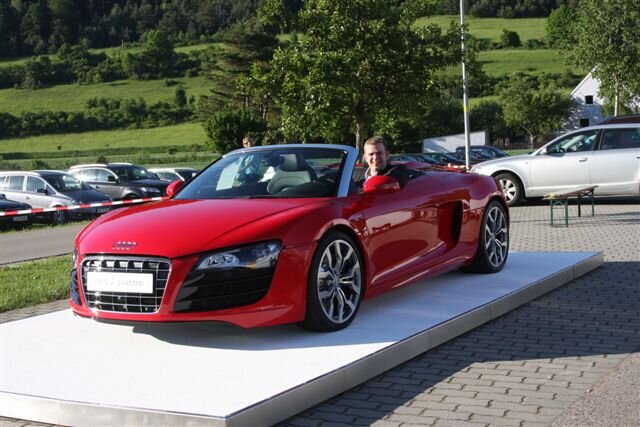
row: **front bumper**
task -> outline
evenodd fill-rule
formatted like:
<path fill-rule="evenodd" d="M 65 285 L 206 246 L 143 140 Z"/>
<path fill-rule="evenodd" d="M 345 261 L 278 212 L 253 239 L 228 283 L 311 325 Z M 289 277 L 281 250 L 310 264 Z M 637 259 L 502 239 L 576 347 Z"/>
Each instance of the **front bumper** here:
<path fill-rule="evenodd" d="M 155 257 L 128 256 L 124 257 L 120 254 L 101 254 L 80 256 L 72 270 L 70 300 L 71 309 L 79 315 L 101 319 L 148 322 L 213 321 L 227 322 L 243 327 L 254 327 L 297 322 L 303 320 L 305 312 L 308 268 L 312 248 L 310 244 L 293 248 L 283 248 L 275 267 L 268 277 L 249 277 L 231 272 L 225 275 L 203 278 L 191 271 L 198 259 L 197 255 L 169 260 Z M 108 271 L 107 261 L 126 260 L 134 262 L 165 263 L 156 273 L 149 270 L 159 267 L 151 264 L 142 265 L 138 271 L 154 275 L 154 294 L 127 294 L 105 295 L 87 290 L 85 280 L 89 269 Z M 135 272 L 135 265 L 124 266 Z M 96 262 L 90 269 L 86 267 Z"/>

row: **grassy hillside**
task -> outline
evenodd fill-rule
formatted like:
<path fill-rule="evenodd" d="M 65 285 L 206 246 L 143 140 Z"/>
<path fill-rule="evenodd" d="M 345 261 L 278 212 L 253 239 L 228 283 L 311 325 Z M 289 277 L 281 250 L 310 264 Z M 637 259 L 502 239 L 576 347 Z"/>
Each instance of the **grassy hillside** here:
<path fill-rule="evenodd" d="M 33 169 L 37 167 L 35 162 L 40 161 L 45 163 L 47 168 L 64 169 L 71 165 L 81 163 L 93 163 L 105 158 L 109 161 L 128 161 L 149 166 L 153 165 L 202 167 L 219 156 L 205 146 L 206 136 L 201 123 L 186 123 L 177 125 L 147 129 L 137 129 L 91 132 L 76 134 L 50 135 L 26 138 L 3 140 L 0 146 L 0 170 L 13 169 Z"/>
<path fill-rule="evenodd" d="M 533 50 L 521 49 L 501 49 L 480 52 L 477 59 L 482 63 L 483 69 L 489 75 L 496 76 L 518 72 L 539 73 L 562 73 L 568 70 L 578 74 L 579 70 L 574 67 L 565 64 L 564 59 L 556 49 L 537 49 Z"/>
<path fill-rule="evenodd" d="M 0 90 L 0 111 L 8 112 L 17 115 L 27 112 L 58 111 L 80 111 L 85 109 L 87 100 L 94 97 L 119 98 L 144 98 L 148 105 L 161 101 L 173 101 L 177 84 L 167 85 L 166 79 L 161 80 L 126 80 L 88 85 L 70 84 L 52 86 L 47 88 L 34 90 L 26 89 L 6 89 Z M 196 77 L 190 78 L 184 77 L 171 80 L 184 87 L 187 97 L 205 95 L 213 88 L 213 83 L 205 77 Z"/>
<path fill-rule="evenodd" d="M 143 149 L 148 147 L 198 144 L 202 146 L 207 138 L 201 123 L 185 123 L 171 126 L 146 129 L 131 129 L 107 131 L 102 131 L 56 135 L 47 135 L 24 138 L 2 140 L 0 147 L 0 154 L 12 152 L 22 152 L 26 153 L 56 151 L 77 151 L 101 148 L 109 148 L 132 147 Z"/>
<path fill-rule="evenodd" d="M 494 18 L 476 18 L 469 16 L 465 16 L 465 23 L 470 34 L 479 39 L 489 39 L 496 42 L 500 41 L 503 29 L 514 31 L 518 33 L 522 42 L 531 39 L 541 39 L 545 37 L 546 33 L 545 28 L 546 22 L 546 18 L 526 18 L 516 19 Z M 459 16 L 455 15 L 445 15 L 443 16 L 437 16 L 421 18 L 418 22 L 419 25 L 425 25 L 431 23 L 435 23 L 444 28 L 448 28 L 451 22 L 459 24 L 460 20 Z"/>

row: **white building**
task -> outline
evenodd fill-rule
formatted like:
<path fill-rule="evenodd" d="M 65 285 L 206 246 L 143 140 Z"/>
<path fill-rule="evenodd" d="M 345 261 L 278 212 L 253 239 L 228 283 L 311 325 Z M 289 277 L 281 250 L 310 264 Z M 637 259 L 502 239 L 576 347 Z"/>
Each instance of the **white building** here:
<path fill-rule="evenodd" d="M 593 77 L 591 71 L 576 87 L 571 94 L 572 99 L 576 102 L 576 109 L 564 126 L 565 130 L 572 130 L 587 126 L 594 125 L 604 119 L 602 108 L 605 100 L 599 94 L 600 81 Z"/>
<path fill-rule="evenodd" d="M 595 125 L 605 118 L 602 109 L 605 99 L 599 95 L 600 81 L 592 76 L 591 71 L 576 87 L 571 94 L 572 99 L 576 102 L 577 108 L 564 126 L 564 130 L 572 130 L 587 126 Z M 640 97 L 636 96 L 632 103 L 633 109 L 640 110 Z"/>

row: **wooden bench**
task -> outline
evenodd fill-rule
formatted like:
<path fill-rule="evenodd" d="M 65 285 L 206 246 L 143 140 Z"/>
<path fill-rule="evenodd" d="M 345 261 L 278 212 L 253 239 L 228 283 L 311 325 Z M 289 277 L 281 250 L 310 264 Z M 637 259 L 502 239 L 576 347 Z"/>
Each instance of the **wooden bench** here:
<path fill-rule="evenodd" d="M 591 212 L 593 217 L 595 215 L 594 202 L 594 190 L 599 186 L 596 185 L 592 186 L 588 186 L 572 188 L 555 192 L 548 193 L 543 196 L 543 200 L 549 200 L 550 204 L 550 218 L 551 226 L 554 227 L 554 211 L 557 207 L 564 208 L 564 219 L 565 227 L 569 227 L 568 216 L 568 208 L 569 200 L 574 198 L 577 200 L 578 212 L 578 216 L 581 217 L 581 202 L 586 199 L 589 198 L 591 202 Z"/>

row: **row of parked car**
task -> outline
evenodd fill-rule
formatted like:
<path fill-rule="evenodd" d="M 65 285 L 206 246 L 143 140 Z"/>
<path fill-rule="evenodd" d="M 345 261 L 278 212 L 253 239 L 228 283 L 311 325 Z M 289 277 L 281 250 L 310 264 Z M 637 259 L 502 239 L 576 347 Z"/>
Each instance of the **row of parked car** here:
<path fill-rule="evenodd" d="M 594 126 L 585 127 L 559 136 L 540 148 L 528 154 L 510 156 L 495 147 L 487 146 L 472 146 L 470 152 L 471 172 L 492 176 L 499 182 L 509 205 L 515 205 L 528 199 L 541 197 L 549 193 L 556 193 L 589 186 L 597 186 L 594 191 L 594 196 L 640 196 L 640 115 L 631 115 L 608 119 Z M 391 159 L 397 162 L 401 162 L 414 169 L 424 169 L 435 166 L 445 169 L 451 169 L 455 165 L 464 165 L 464 147 L 460 147 L 453 153 L 425 153 L 392 155 Z"/>
<path fill-rule="evenodd" d="M 455 152 L 438 152 L 416 153 L 392 154 L 389 159 L 394 162 L 408 164 L 408 168 L 421 169 L 432 167 L 444 169 L 454 169 L 458 170 L 465 166 L 465 147 L 458 147 Z M 474 165 L 489 160 L 500 158 L 507 157 L 507 153 L 494 146 L 478 145 L 472 145 L 470 151 L 470 163 Z"/>
<path fill-rule="evenodd" d="M 88 164 L 73 166 L 66 171 L 50 170 L 16 171 L 0 172 L 0 211 L 23 210 L 35 208 L 48 208 L 96 203 L 110 202 L 114 200 L 133 199 L 164 196 L 169 183 L 178 180 L 186 181 L 194 177 L 198 170 L 190 168 L 170 168 L 148 169 L 129 163 L 109 163 L 107 164 Z M 108 205 L 90 208 L 61 210 L 39 215 L 16 215 L 0 217 L 0 225 L 26 225 L 35 220 L 59 224 L 71 219 L 82 219 L 94 217 L 109 210 Z"/>

